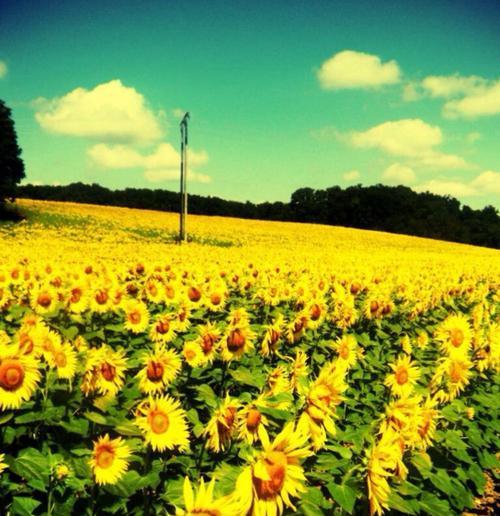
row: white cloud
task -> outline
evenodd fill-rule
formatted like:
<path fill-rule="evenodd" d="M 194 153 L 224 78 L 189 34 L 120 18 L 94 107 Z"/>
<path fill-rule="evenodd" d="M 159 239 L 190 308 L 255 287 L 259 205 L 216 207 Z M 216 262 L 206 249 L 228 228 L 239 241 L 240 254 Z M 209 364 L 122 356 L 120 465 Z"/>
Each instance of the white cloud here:
<path fill-rule="evenodd" d="M 412 168 L 406 166 L 399 163 L 395 163 L 391 165 L 383 172 L 382 177 L 386 183 L 399 185 L 400 184 L 406 185 L 414 183 L 416 179 L 416 175 Z"/>
<path fill-rule="evenodd" d="M 476 89 L 469 94 L 462 98 L 448 101 L 445 105 L 443 111 L 444 116 L 448 118 L 474 118 L 482 116 L 486 116 L 500 114 L 500 79 L 487 86 L 481 87 Z"/>
<path fill-rule="evenodd" d="M 88 138 L 104 142 L 129 143 L 144 143 L 157 141 L 162 137 L 163 131 L 160 122 L 162 114 L 151 111 L 146 102 L 144 96 L 131 87 L 124 86 L 119 79 L 101 84 L 90 90 L 80 87 L 59 98 L 50 99 L 38 99 L 33 103 L 36 110 L 35 117 L 43 129 L 55 133 Z"/>
<path fill-rule="evenodd" d="M 439 97 L 448 98 L 465 95 L 472 93 L 479 87 L 483 86 L 487 82 L 483 78 L 476 76 L 463 77 L 457 74 L 450 76 L 429 76 L 423 79 L 421 85 L 432 97 Z"/>
<path fill-rule="evenodd" d="M 350 170 L 352 171 L 348 171 L 343 174 L 343 179 L 346 181 L 354 181 L 358 179 L 359 179 L 360 175 L 359 171 L 355 170 Z"/>
<path fill-rule="evenodd" d="M 96 144 L 88 149 L 87 153 L 94 163 L 103 168 L 114 169 L 134 168 L 141 167 L 148 169 L 156 169 L 161 168 L 168 169 L 180 166 L 180 153 L 169 143 L 160 143 L 152 153 L 146 155 L 139 152 L 130 146 L 122 145 L 118 145 Z M 191 166 L 199 166 L 205 164 L 208 160 L 208 154 L 204 151 L 197 152 L 189 149 L 188 156 L 188 161 Z"/>
<path fill-rule="evenodd" d="M 428 191 L 440 195 L 450 195 L 454 197 L 468 197 L 477 195 L 476 189 L 466 183 L 456 180 L 452 180 L 432 179 L 413 188 L 418 192 L 424 192 Z"/>
<path fill-rule="evenodd" d="M 180 181 L 180 169 L 153 169 L 151 170 L 145 170 L 144 175 L 145 179 L 151 182 L 157 183 L 167 181 Z M 194 172 L 188 168 L 188 173 L 187 180 L 189 181 L 201 183 L 207 183 L 211 182 L 211 177 L 207 175 L 202 173 Z"/>
<path fill-rule="evenodd" d="M 437 151 L 426 154 L 419 157 L 415 160 L 415 166 L 421 166 L 429 168 L 438 169 L 458 170 L 461 169 L 472 169 L 477 167 L 469 163 L 463 158 L 457 155 L 438 152 Z"/>
<path fill-rule="evenodd" d="M 7 65 L 4 61 L 0 61 L 0 79 L 1 79 L 7 75 L 8 69 Z"/>
<path fill-rule="evenodd" d="M 410 157 L 419 155 L 430 150 L 442 142 L 442 133 L 440 128 L 436 126 L 432 126 L 419 119 L 403 119 L 395 121 L 388 121 L 373 127 L 363 132 L 354 132 L 349 135 L 349 140 L 354 146 L 362 148 L 378 148 L 392 155 L 405 156 Z"/>
<path fill-rule="evenodd" d="M 383 63 L 378 56 L 350 50 L 344 50 L 334 55 L 323 63 L 317 73 L 318 79 L 322 88 L 327 89 L 362 88 L 376 88 L 386 84 L 393 84 L 399 82 L 400 78 L 400 70 L 397 62 L 393 60 Z"/>
<path fill-rule="evenodd" d="M 500 194 L 500 172 L 497 172 L 489 170 L 483 172 L 473 180 L 471 181 L 471 185 L 478 190 L 485 193 L 489 193 Z"/>
<path fill-rule="evenodd" d="M 436 178 L 416 186 L 414 189 L 419 192 L 429 191 L 441 195 L 450 195 L 456 197 L 467 197 L 496 194 L 500 194 L 500 172 L 488 170 L 483 172 L 470 181 L 461 181 L 457 179 L 448 179 Z"/>

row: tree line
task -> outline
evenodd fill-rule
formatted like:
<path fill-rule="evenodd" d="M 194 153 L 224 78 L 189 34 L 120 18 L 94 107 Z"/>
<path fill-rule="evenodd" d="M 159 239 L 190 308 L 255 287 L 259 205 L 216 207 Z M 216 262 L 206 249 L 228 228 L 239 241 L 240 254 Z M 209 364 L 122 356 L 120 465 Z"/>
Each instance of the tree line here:
<path fill-rule="evenodd" d="M 301 188 L 292 193 L 290 202 L 269 202 L 259 203 L 231 201 L 211 196 L 190 195 L 188 205 L 191 214 L 228 216 L 253 219 L 306 222 L 392 232 L 491 247 L 500 249 L 500 215 L 492 205 L 476 211 L 450 196 L 441 196 L 427 192 L 418 193 L 405 186 L 388 186 L 379 184 L 372 186 L 355 185 L 344 189 L 338 186 L 323 189 Z M 121 190 L 112 190 L 96 184 L 73 183 L 65 186 L 25 185 L 17 187 L 17 196 L 24 198 L 85 203 L 167 211 L 179 211 L 180 193 L 158 189 L 128 188 Z"/>

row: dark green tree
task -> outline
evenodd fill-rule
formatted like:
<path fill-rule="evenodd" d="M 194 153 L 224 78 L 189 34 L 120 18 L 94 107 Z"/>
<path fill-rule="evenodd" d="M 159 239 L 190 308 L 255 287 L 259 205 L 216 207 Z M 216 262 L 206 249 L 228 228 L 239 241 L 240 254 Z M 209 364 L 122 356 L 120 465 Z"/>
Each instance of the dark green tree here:
<path fill-rule="evenodd" d="M 25 176 L 23 160 L 21 158 L 21 150 L 17 142 L 17 137 L 13 120 L 11 116 L 11 111 L 7 106 L 4 101 L 0 100 L 0 207 L 4 204 L 6 199 L 14 199 L 16 186 Z"/>

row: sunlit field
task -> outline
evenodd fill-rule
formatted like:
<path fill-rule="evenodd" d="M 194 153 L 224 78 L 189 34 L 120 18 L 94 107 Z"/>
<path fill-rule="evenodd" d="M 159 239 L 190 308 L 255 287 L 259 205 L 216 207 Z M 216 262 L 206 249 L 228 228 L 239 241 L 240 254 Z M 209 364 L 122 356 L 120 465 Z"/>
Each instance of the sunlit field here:
<path fill-rule="evenodd" d="M 274 516 L 278 514 L 462 514 L 494 498 L 494 483 L 498 475 L 498 416 L 500 349 L 500 253 L 495 250 L 378 232 L 305 224 L 281 223 L 198 216 L 188 216 L 189 243 L 177 244 L 177 214 L 97 206 L 20 200 L 25 222 L 0 224 L 0 490 L 3 509 L 13 514 L 180 514 L 208 516 Z"/>

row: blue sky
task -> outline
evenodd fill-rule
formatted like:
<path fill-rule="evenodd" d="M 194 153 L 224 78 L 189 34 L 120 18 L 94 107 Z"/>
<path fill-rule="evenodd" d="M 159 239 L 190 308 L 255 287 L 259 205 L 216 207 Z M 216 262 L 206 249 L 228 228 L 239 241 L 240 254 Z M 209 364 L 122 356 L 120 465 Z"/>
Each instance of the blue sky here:
<path fill-rule="evenodd" d="M 500 4 L 497 0 L 371 1 L 222 2 L 216 1 L 27 2 L 21 1 L 0 3 L 0 96 L 12 109 L 30 183 L 96 182 L 115 189 L 127 186 L 178 189 L 179 114 L 191 111 L 190 142 L 192 149 L 189 192 L 241 200 L 288 200 L 294 190 L 303 186 L 322 188 L 338 184 L 405 184 L 417 190 L 452 194 L 470 206 L 500 205 Z"/>

